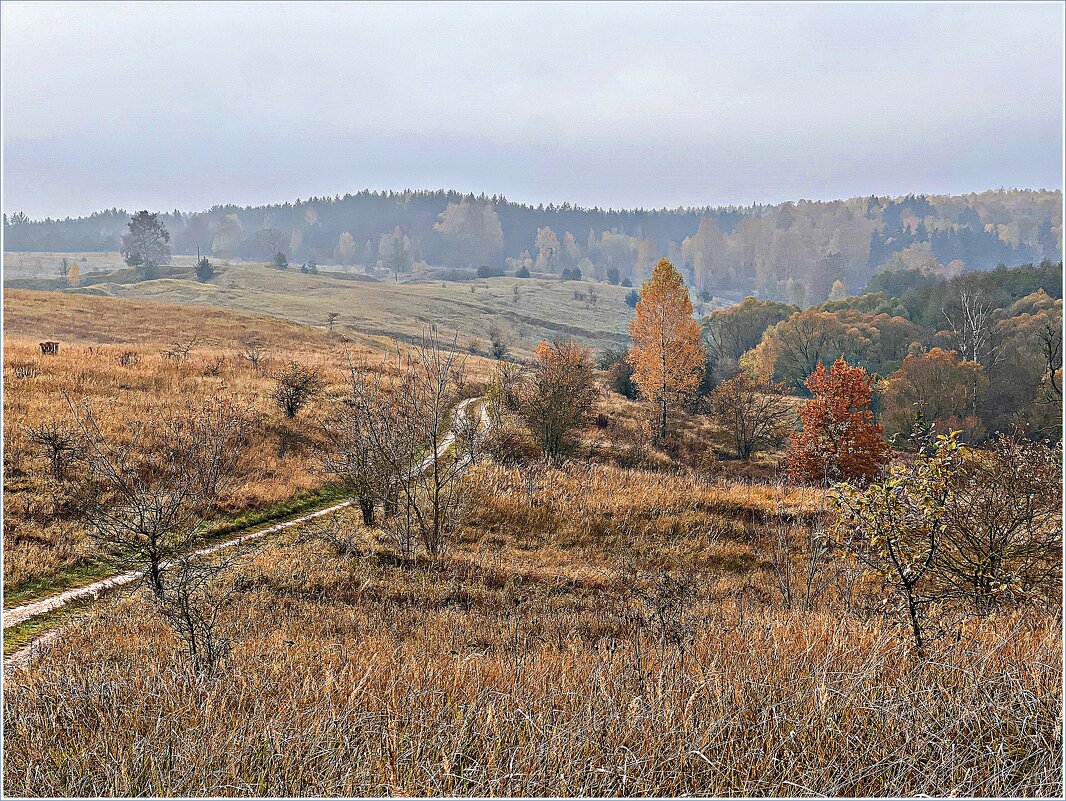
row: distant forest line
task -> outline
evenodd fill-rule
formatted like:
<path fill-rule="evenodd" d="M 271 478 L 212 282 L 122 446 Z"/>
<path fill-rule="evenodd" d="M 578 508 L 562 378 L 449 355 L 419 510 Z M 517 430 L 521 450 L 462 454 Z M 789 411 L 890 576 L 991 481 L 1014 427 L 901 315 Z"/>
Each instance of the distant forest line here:
<path fill-rule="evenodd" d="M 533 206 L 510 202 L 501 196 L 465 195 L 450 191 L 365 192 L 312 198 L 272 206 L 217 206 L 205 212 L 164 212 L 159 215 L 170 233 L 172 253 L 266 261 L 283 252 L 291 262 L 334 263 L 409 272 L 431 267 L 496 267 L 513 272 L 525 268 L 549 273 L 578 268 L 585 279 L 642 281 L 661 255 L 671 259 L 695 289 L 716 294 L 753 295 L 803 306 L 862 291 L 879 272 L 906 271 L 947 279 L 964 271 L 1062 260 L 1062 192 L 1039 190 L 995 190 L 965 195 L 917 195 L 722 207 L 616 210 L 552 204 Z M 4 216 L 4 250 L 55 252 L 118 251 L 131 213 L 111 209 L 80 218 L 32 220 L 20 213 Z"/>

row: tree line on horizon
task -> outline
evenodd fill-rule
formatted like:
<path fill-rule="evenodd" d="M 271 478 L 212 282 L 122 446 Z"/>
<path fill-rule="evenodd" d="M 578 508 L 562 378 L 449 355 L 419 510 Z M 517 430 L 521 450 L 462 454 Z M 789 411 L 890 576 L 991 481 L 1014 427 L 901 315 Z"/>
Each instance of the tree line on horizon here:
<path fill-rule="evenodd" d="M 919 272 L 928 278 L 949 278 L 963 272 L 1062 259 L 1062 196 L 1060 191 L 1002 190 L 955 196 L 866 197 L 839 201 L 804 201 L 742 207 L 615 210 L 551 204 L 535 206 L 513 203 L 502 197 L 439 191 L 365 192 L 266 206 L 218 206 L 200 213 L 162 212 L 158 217 L 171 234 L 174 254 L 208 253 L 216 258 L 273 261 L 281 254 L 291 261 L 385 269 L 397 275 L 431 267 L 470 268 L 489 267 L 515 273 L 525 270 L 549 274 L 577 273 L 588 279 L 641 284 L 661 257 L 670 258 L 689 286 L 706 293 L 748 295 L 804 306 L 862 291 L 877 273 Z M 6 251 L 120 251 L 130 214 L 113 208 L 82 218 L 32 220 L 20 213 L 3 216 Z"/>

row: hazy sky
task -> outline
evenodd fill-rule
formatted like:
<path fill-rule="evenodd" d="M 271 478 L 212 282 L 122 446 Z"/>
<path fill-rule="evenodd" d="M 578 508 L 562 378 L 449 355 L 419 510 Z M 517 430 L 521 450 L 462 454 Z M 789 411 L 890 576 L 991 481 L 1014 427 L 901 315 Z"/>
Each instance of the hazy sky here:
<path fill-rule="evenodd" d="M 506 4 L 84 4 L 4 2 L 2 11 L 4 209 L 39 216 L 77 215 L 108 207 L 199 210 L 220 202 L 261 203 L 375 188 L 443 188 L 502 194 L 519 201 L 657 207 L 919 192 L 959 192 L 1001 187 L 1062 188 L 1063 4 L 824 5 Z"/>

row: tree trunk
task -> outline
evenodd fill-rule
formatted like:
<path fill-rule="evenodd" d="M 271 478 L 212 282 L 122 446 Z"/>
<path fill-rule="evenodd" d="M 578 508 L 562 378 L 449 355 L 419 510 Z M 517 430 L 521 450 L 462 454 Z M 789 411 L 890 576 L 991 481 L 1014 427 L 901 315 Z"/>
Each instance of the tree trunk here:
<path fill-rule="evenodd" d="M 359 499 L 359 504 L 364 524 L 369 527 L 374 525 L 375 521 L 375 516 L 374 501 L 373 497 L 367 496 L 361 496 Z"/>
<path fill-rule="evenodd" d="M 162 598 L 163 592 L 162 574 L 160 561 L 157 557 L 153 556 L 151 560 L 150 569 L 150 577 L 152 589 L 157 598 Z"/>

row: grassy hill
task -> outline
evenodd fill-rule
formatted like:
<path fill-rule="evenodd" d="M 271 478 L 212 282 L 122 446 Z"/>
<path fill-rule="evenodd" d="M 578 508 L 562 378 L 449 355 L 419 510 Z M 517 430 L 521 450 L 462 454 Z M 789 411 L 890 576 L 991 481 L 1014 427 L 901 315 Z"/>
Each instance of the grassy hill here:
<path fill-rule="evenodd" d="M 199 283 L 190 276 L 136 282 L 100 281 L 84 287 L 63 289 L 67 293 L 87 293 L 101 296 L 222 307 L 274 316 L 313 326 L 326 326 L 329 313 L 339 313 L 335 328 L 345 334 L 384 335 L 411 342 L 435 324 L 443 336 L 458 332 L 460 344 L 487 353 L 490 327 L 499 328 L 511 352 L 524 357 L 543 339 L 572 337 L 595 349 L 623 346 L 627 339 L 627 327 L 633 311 L 623 301 L 628 289 L 607 284 L 539 279 L 492 278 L 473 281 L 415 280 L 397 282 L 355 281 L 343 275 L 305 275 L 294 269 L 282 271 L 259 264 L 235 263 L 218 266 L 216 275 L 207 283 Z"/>

